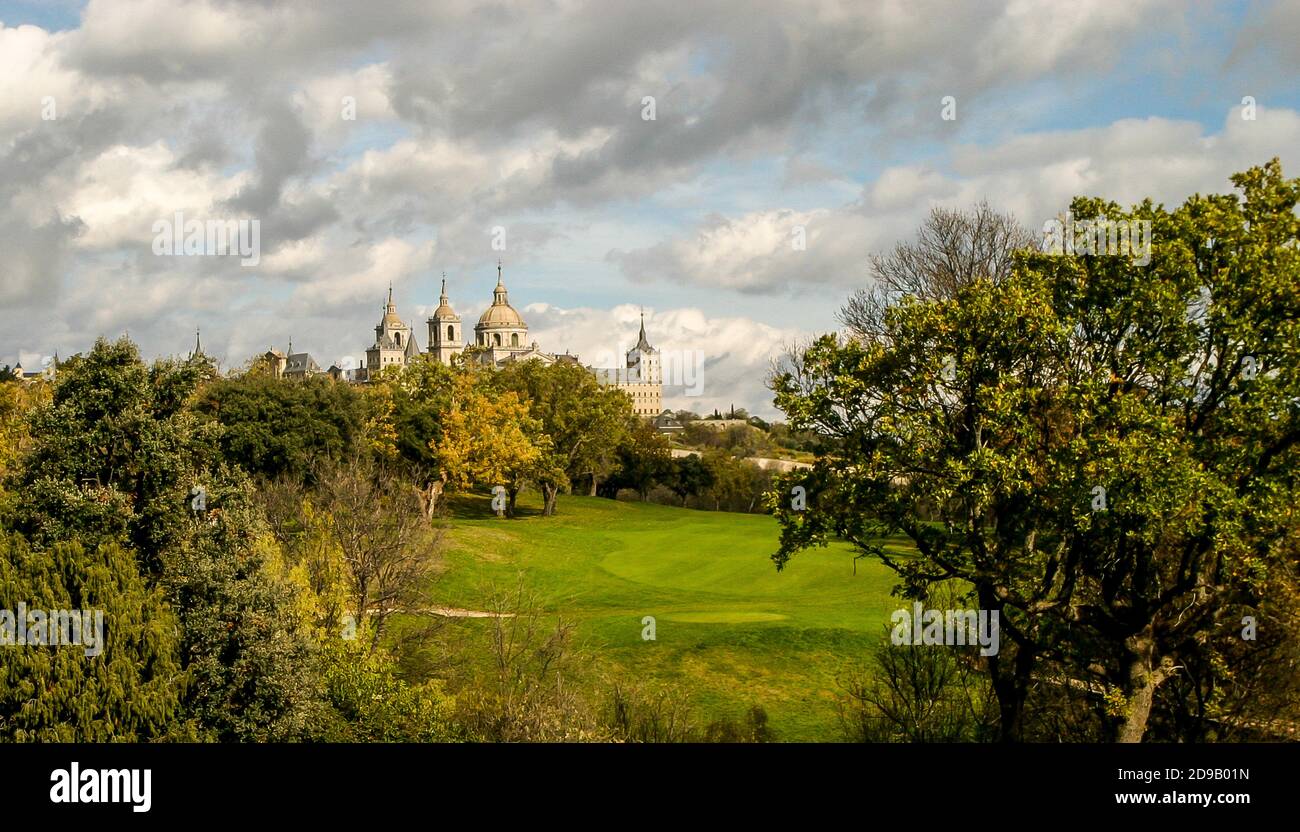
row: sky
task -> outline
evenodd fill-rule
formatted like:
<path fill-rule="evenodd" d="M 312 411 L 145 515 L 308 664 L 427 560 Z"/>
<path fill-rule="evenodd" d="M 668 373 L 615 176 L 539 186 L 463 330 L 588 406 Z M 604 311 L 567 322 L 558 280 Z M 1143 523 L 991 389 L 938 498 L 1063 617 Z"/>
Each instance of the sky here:
<path fill-rule="evenodd" d="M 1177 204 L 1193 193 L 1229 192 L 1229 175 L 1277 156 L 1294 177 L 1300 145 L 1300 1 L 1233 3 L 1098 0 L 985 2 L 697 0 L 689 2 L 338 2 L 334 0 L 0 0 L 0 362 L 32 368 L 126 332 L 148 358 L 188 353 L 201 329 L 204 350 L 230 368 L 271 347 L 310 352 L 321 365 L 364 358 L 388 290 L 423 347 L 442 278 L 467 331 L 491 301 L 499 259 L 511 298 L 541 348 L 605 366 L 635 342 L 642 311 L 651 344 L 699 369 L 664 404 L 703 412 L 734 406 L 776 416 L 765 380 L 772 360 L 789 346 L 840 327 L 836 314 L 852 291 L 869 285 L 869 257 L 908 239 L 933 206 L 964 208 L 985 200 L 1037 230 L 1078 195 Z M 235 256 L 157 254 L 154 229 L 180 212 L 188 220 L 257 220 L 261 255 L 254 266 Z"/>

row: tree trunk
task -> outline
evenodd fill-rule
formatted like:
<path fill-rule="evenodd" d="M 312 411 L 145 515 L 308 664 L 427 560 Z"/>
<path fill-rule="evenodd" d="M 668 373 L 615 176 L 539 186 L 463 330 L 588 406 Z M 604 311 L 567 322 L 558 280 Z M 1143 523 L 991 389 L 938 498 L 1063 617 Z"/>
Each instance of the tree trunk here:
<path fill-rule="evenodd" d="M 1125 643 L 1129 650 L 1129 658 L 1125 691 L 1128 707 L 1125 719 L 1118 732 L 1117 741 L 1121 743 L 1140 743 L 1143 739 L 1153 704 L 1156 689 L 1166 676 L 1163 666 L 1156 663 L 1155 642 L 1148 627 L 1141 633 L 1126 639 Z"/>
<path fill-rule="evenodd" d="M 434 480 L 427 485 L 421 492 L 422 501 L 426 520 L 432 520 L 434 516 L 436 509 L 443 492 L 445 483 L 441 480 Z"/>
<path fill-rule="evenodd" d="M 553 485 L 543 485 L 542 487 L 544 498 L 544 507 L 543 516 L 554 516 L 558 491 L 558 487 Z"/>
<path fill-rule="evenodd" d="M 999 715 L 999 742 L 1006 743 L 1021 742 L 1023 738 L 1023 715 L 1035 659 L 1033 651 L 1022 644 L 1015 644 L 1016 655 L 1010 662 L 1002 655 L 1009 641 L 1004 631 L 999 636 L 1000 652 L 986 658 L 992 688 L 998 701 Z M 998 610 L 1000 620 L 1002 611 L 991 588 L 982 585 L 978 592 L 981 608 L 988 611 Z"/>
<path fill-rule="evenodd" d="M 513 518 L 515 515 L 516 501 L 520 489 L 518 487 L 514 487 L 508 490 L 508 502 L 506 512 L 506 516 Z"/>
<path fill-rule="evenodd" d="M 589 496 L 593 497 L 597 496 L 598 484 L 597 477 L 593 474 L 591 477 L 591 483 L 590 487 Z"/>

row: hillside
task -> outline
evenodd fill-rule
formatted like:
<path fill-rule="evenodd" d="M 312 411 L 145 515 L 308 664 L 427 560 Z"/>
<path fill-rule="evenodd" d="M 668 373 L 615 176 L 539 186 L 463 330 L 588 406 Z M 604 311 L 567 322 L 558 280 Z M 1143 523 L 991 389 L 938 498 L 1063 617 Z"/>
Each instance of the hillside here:
<path fill-rule="evenodd" d="M 491 515 L 486 497 L 466 497 L 455 503 L 447 535 L 442 575 L 431 591 L 438 606 L 481 610 L 490 589 L 512 587 L 520 574 L 548 611 L 576 620 L 581 641 L 593 660 L 583 682 L 594 694 L 602 690 L 600 679 L 617 679 L 655 689 L 666 686 L 688 695 L 697 718 L 739 717 L 751 704 L 763 706 L 780 740 L 837 739 L 834 699 L 837 677 L 849 663 L 861 662 L 881 637 L 896 600 L 889 597 L 892 574 L 878 562 L 860 561 L 854 576 L 850 548 L 842 545 L 803 554 L 780 574 L 769 559 L 777 540 L 777 524 L 768 516 L 698 511 L 585 497 L 563 497 L 557 517 L 541 518 L 536 495 L 524 495 L 521 518 L 506 521 Z M 429 656 L 457 641 L 476 638 L 490 624 L 482 619 L 461 618 L 450 621 L 429 646 Z M 656 640 L 642 640 L 642 618 L 656 618 Z"/>

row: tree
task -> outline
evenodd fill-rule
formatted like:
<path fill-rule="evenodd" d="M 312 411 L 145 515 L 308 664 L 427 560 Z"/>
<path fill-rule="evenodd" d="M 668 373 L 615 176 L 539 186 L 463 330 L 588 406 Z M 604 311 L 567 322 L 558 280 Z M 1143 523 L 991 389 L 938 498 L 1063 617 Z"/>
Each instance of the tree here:
<path fill-rule="evenodd" d="M 693 454 L 673 459 L 673 475 L 669 483 L 669 487 L 681 500 L 684 507 L 688 496 L 697 496 L 713 484 L 713 474 L 698 455 Z"/>
<path fill-rule="evenodd" d="M 50 548 L 60 541 L 78 540 L 88 549 L 110 544 L 129 549 L 137 558 L 140 577 L 148 587 L 161 587 L 180 625 L 180 660 L 185 673 L 182 718 L 197 718 L 202 735 L 234 739 L 285 739 L 296 735 L 309 721 L 316 686 L 307 678 L 313 637 L 296 615 L 292 589 L 266 566 L 266 530 L 250 502 L 251 484 L 243 472 L 223 464 L 219 457 L 219 426 L 190 411 L 200 385 L 212 377 L 213 366 L 201 356 L 187 361 L 159 361 L 146 368 L 134 344 L 125 338 L 111 344 L 101 338 L 89 352 L 65 361 L 56 380 L 50 404 L 37 408 L 32 418 L 32 447 L 13 479 L 24 496 L 14 509 L 14 523 L 38 549 Z"/>
<path fill-rule="evenodd" d="M 20 536 L 6 533 L 0 536 L 0 610 L 16 613 L 22 603 L 27 610 L 76 612 L 84 623 L 99 621 L 86 629 L 66 630 L 77 633 L 83 645 L 15 647 L 12 643 L 0 650 L 0 739 L 21 742 L 142 742 L 169 736 L 186 737 L 180 725 L 182 674 L 174 617 L 160 591 L 148 587 L 137 571 L 134 554 L 111 542 L 88 550 L 75 540 L 58 543 L 48 550 L 33 550 Z M 14 621 L 13 625 L 27 627 L 28 621 Z M 89 635 L 98 626 L 99 635 Z"/>
<path fill-rule="evenodd" d="M 31 447 L 30 419 L 36 407 L 49 403 L 51 386 L 43 380 L 27 384 L 12 382 L 0 382 L 0 484 L 15 471 L 21 458 Z"/>
<path fill-rule="evenodd" d="M 251 485 L 235 474 L 228 480 L 213 480 L 207 491 L 208 512 L 191 519 L 191 533 L 166 559 L 161 581 L 181 623 L 181 655 L 186 670 L 185 713 L 196 718 L 209 736 L 219 741 L 283 742 L 308 737 L 314 729 L 322 702 L 315 675 L 317 645 L 307 613 L 298 602 L 293 584 L 271 568 L 274 546 L 251 499 Z"/>
<path fill-rule="evenodd" d="M 652 425 L 640 419 L 634 419 L 628 434 L 628 439 L 617 451 L 619 468 L 601 484 L 599 491 L 603 496 L 616 499 L 619 489 L 628 488 L 636 490 L 642 501 L 646 500 L 651 489 L 656 483 L 667 479 L 673 473 L 672 460 L 667 439 L 656 431 Z"/>
<path fill-rule="evenodd" d="M 186 531 L 188 493 L 199 471 L 216 465 L 215 432 L 197 421 L 185 407 L 194 390 L 213 370 L 206 360 L 162 361 L 146 368 L 134 344 L 124 338 L 112 344 L 101 338 L 88 354 L 74 356 L 63 363 L 48 404 L 34 409 L 31 418 L 32 447 L 15 476 L 15 486 L 25 494 L 14 515 L 18 527 L 38 547 L 74 537 L 89 544 L 108 539 L 117 540 L 137 552 L 147 572 L 160 572 L 163 552 L 176 545 Z"/>
<path fill-rule="evenodd" d="M 1075 200 L 1074 218 L 1152 223 L 1150 261 L 1085 254 L 1063 256 L 1025 252 L 1010 273 L 976 277 L 949 294 L 903 295 L 854 338 L 821 337 L 772 378 L 779 405 L 793 425 L 841 440 L 839 458 L 820 456 L 812 472 L 785 476 L 777 496 L 799 483 L 809 490 L 808 511 L 795 511 L 778 497 L 772 504 L 783 526 L 778 568 L 797 550 L 838 535 L 897 571 L 907 597 L 924 598 L 932 586 L 955 578 L 968 584 L 982 609 L 1000 612 L 1003 652 L 986 660 L 1005 740 L 1022 738 L 1025 702 L 1036 671 L 1058 684 L 1096 686 L 1108 694 L 1095 705 L 1119 741 L 1143 738 L 1153 709 L 1189 707 L 1158 698 L 1160 687 L 1184 667 L 1223 668 L 1205 676 L 1195 719 L 1212 719 L 1216 692 L 1232 679 L 1220 657 L 1240 646 L 1241 616 L 1294 598 L 1298 448 L 1300 444 L 1300 261 L 1296 246 L 1300 181 L 1284 180 L 1277 161 L 1232 178 L 1245 196 L 1193 197 L 1173 213 L 1146 202 L 1129 212 L 1099 200 Z M 912 538 L 920 557 L 904 560 L 890 556 L 877 541 L 896 532 Z"/>
<path fill-rule="evenodd" d="M 298 380 L 289 380 L 251 373 L 240 377 L 220 380 L 205 387 L 195 402 L 194 410 L 220 427 L 218 442 L 222 457 L 256 476 L 270 479 L 283 474 L 300 477 L 309 475 L 314 463 L 322 459 L 342 459 L 360 442 L 367 419 L 367 401 L 349 385 L 321 376 Z"/>
<path fill-rule="evenodd" d="M 553 516 L 558 492 L 584 475 L 591 478 L 593 486 L 613 468 L 616 450 L 625 439 L 633 415 L 630 399 L 621 391 L 600 386 L 588 370 L 573 364 L 544 365 L 539 360 L 513 363 L 500 372 L 494 380 L 501 389 L 512 391 L 529 402 L 529 415 L 539 421 L 539 430 L 549 441 L 537 445 L 547 450 L 539 461 L 534 476 L 544 498 L 544 516 Z"/>
<path fill-rule="evenodd" d="M 886 312 L 904 296 L 923 301 L 951 299 L 964 287 L 976 280 L 987 280 L 996 285 L 1011 274 L 1014 253 L 1034 245 L 1035 237 L 1011 215 L 998 213 L 983 201 L 967 212 L 940 206 L 934 208 L 920 229 L 915 242 L 898 244 L 890 253 L 872 255 L 871 262 L 872 288 L 857 291 L 841 311 L 840 318 L 851 333 L 864 337 L 884 337 Z"/>
<path fill-rule="evenodd" d="M 539 448 L 540 422 L 529 415 L 528 404 L 512 391 L 497 393 L 475 371 L 457 375 L 451 406 L 444 416 L 442 435 L 431 443 L 440 469 L 446 473 L 448 486 L 463 489 L 475 484 L 505 488 L 509 496 L 506 515 L 513 516 L 518 492 L 535 473 L 538 465 L 543 459 L 543 449 Z"/>
<path fill-rule="evenodd" d="M 343 464 L 323 463 L 317 477 L 328 533 L 346 565 L 348 589 L 355 623 L 371 622 L 372 644 L 377 644 L 385 622 L 392 613 L 414 607 L 421 596 L 422 585 L 433 566 L 437 539 L 425 518 L 414 492 L 394 470 L 360 453 Z"/>
<path fill-rule="evenodd" d="M 712 499 L 714 510 L 753 512 L 761 503 L 772 482 L 772 474 L 752 462 L 737 458 L 726 451 L 716 449 L 707 451 L 703 455 L 702 460 L 710 476 L 710 484 L 704 489 L 703 496 Z"/>

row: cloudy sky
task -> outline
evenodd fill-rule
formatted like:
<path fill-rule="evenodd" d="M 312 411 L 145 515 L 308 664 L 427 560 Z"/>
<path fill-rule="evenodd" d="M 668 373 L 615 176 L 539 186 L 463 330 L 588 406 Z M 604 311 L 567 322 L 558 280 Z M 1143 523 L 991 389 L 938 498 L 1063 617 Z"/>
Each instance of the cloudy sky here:
<path fill-rule="evenodd" d="M 655 346 L 704 356 L 703 396 L 668 402 L 702 411 L 731 404 L 773 414 L 763 380 L 770 356 L 787 343 L 836 328 L 835 310 L 867 279 L 866 257 L 908 236 L 931 207 L 987 200 L 1037 229 L 1080 193 L 1131 202 L 1148 195 L 1172 205 L 1194 192 L 1227 191 L 1229 174 L 1280 155 L 1288 174 L 1300 175 L 1300 0 L 1250 4 L 1102 0 L 926 3 L 903 0 L 491 2 L 337 2 L 333 0 L 0 0 L 0 362 L 25 365 L 86 349 L 98 335 L 131 334 L 147 356 L 184 353 L 201 327 L 205 350 L 232 366 L 271 346 L 309 351 L 323 364 L 365 353 L 390 281 L 400 314 L 421 336 L 445 271 L 453 305 L 470 326 L 489 302 L 500 257 L 512 299 L 543 348 L 601 361 L 632 344 L 641 307 Z M 262 258 L 157 256 L 153 224 L 178 212 L 189 218 L 258 219 Z M 792 246 L 795 226 L 806 228 L 806 249 Z M 943 119 L 944 96 L 954 98 L 956 119 Z M 1253 120 L 1242 116 L 1245 96 L 1257 102 Z"/>

